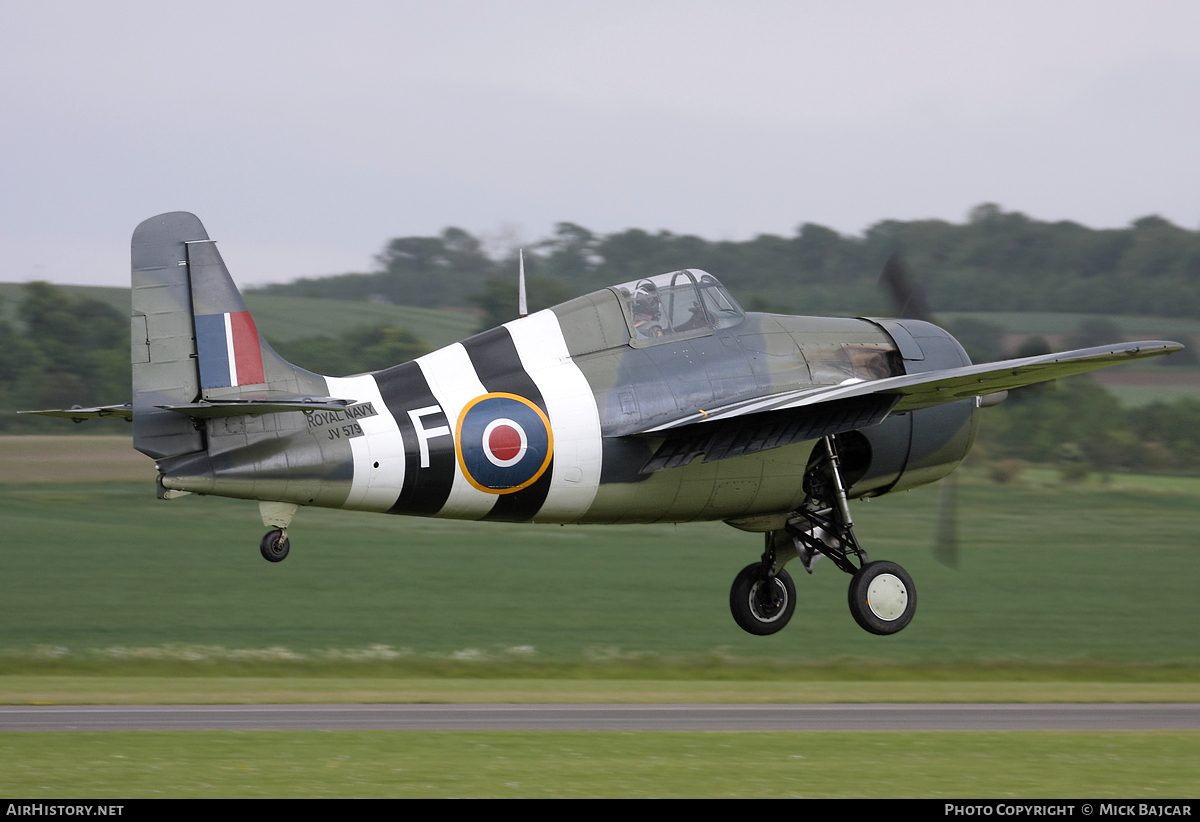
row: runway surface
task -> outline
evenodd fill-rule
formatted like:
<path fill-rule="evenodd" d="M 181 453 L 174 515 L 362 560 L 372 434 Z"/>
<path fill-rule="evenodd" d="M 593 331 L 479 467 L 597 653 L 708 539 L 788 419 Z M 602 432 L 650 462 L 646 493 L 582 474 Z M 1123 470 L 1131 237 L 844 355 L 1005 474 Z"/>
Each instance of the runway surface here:
<path fill-rule="evenodd" d="M 793 731 L 1200 730 L 1200 704 L 728 704 L 638 705 L 616 704 L 366 704 L 286 705 L 176 705 L 0 706 L 0 731 L 141 730 L 560 730 L 611 731 Z"/>

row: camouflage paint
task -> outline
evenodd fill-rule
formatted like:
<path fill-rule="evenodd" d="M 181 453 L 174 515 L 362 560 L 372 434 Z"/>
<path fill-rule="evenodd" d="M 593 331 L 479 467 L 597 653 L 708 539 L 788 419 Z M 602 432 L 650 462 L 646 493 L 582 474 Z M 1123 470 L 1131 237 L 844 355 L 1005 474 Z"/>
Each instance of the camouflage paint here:
<path fill-rule="evenodd" d="M 890 330 L 880 321 L 727 313 L 718 327 L 632 343 L 621 293 L 608 288 L 512 322 L 392 368 L 344 378 L 322 377 L 284 362 L 261 337 L 247 345 L 253 322 L 216 248 L 194 216 L 174 214 L 148 220 L 134 232 L 134 287 L 135 437 L 138 447 L 158 459 L 164 488 L 280 502 L 424 516 L 542 522 L 660 522 L 721 519 L 764 523 L 795 508 L 804 497 L 803 478 L 814 440 L 732 455 L 708 453 L 658 471 L 649 460 L 674 433 L 638 433 L 714 407 L 799 389 L 903 375 L 907 368 L 943 368 L 962 351 L 941 329 L 910 324 Z M 918 410 L 865 429 L 867 464 L 853 466 L 857 493 L 876 493 L 942 475 L 958 464 L 973 438 L 973 408 L 951 405 L 917 425 Z M 346 409 L 218 417 L 200 421 L 154 407 L 212 400 L 299 395 L 350 399 Z M 488 451 L 484 433 L 502 430 L 502 454 Z"/>

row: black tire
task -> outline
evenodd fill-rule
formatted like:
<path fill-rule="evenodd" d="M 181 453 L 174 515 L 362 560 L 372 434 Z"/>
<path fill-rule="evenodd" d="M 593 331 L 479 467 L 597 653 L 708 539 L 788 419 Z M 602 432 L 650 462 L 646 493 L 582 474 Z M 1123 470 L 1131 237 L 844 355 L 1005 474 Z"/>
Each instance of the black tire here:
<path fill-rule="evenodd" d="M 794 613 L 796 603 L 796 590 L 793 580 L 786 571 L 781 569 L 774 577 L 774 597 L 764 598 L 762 563 L 754 563 L 745 567 L 736 577 L 730 590 L 730 607 L 733 618 L 739 627 L 751 634 L 762 636 L 773 634 L 784 628 Z"/>
<path fill-rule="evenodd" d="M 914 584 L 909 574 L 898 564 L 887 561 L 870 562 L 858 570 L 851 579 L 848 594 L 850 611 L 856 622 L 865 630 L 876 635 L 889 635 L 897 633 L 909 624 L 915 612 L 917 596 Z"/>
<path fill-rule="evenodd" d="M 285 559 L 288 555 L 290 547 L 290 541 L 284 537 L 281 529 L 275 529 L 266 533 L 260 542 L 260 552 L 265 559 L 271 562 L 279 562 Z"/>

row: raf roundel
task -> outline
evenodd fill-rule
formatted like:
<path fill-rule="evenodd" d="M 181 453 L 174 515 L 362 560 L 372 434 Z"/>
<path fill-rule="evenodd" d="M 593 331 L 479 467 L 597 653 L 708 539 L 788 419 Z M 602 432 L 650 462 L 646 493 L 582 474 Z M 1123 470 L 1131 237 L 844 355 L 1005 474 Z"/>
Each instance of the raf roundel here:
<path fill-rule="evenodd" d="M 467 403 L 458 419 L 455 441 L 459 464 L 465 478 L 478 490 L 491 494 L 513 493 L 531 485 L 543 475 L 552 460 L 553 438 L 548 419 L 543 411 L 528 399 L 510 393 L 488 393 Z"/>

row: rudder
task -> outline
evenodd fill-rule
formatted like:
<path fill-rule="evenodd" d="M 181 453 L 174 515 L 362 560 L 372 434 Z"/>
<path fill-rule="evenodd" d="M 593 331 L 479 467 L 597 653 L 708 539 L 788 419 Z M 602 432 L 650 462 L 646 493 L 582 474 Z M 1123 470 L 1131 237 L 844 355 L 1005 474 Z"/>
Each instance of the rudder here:
<path fill-rule="evenodd" d="M 206 400 L 226 400 L 277 395 L 324 395 L 328 389 L 324 378 L 287 363 L 263 340 L 216 247 L 198 218 L 188 212 L 171 212 L 147 219 L 134 230 L 131 246 L 132 273 L 131 358 L 133 369 L 133 421 L 134 447 L 156 460 L 205 450 L 205 429 L 192 418 L 159 406 L 181 406 Z"/>
<path fill-rule="evenodd" d="M 193 214 L 175 211 L 145 220 L 135 229 L 131 244 L 131 345 L 134 448 L 155 459 L 203 450 L 203 436 L 189 418 L 157 407 L 195 402 L 200 393 L 193 328 L 190 279 L 187 264 L 187 242 L 209 240 L 203 226 Z"/>

